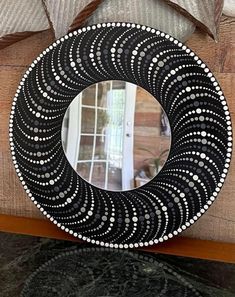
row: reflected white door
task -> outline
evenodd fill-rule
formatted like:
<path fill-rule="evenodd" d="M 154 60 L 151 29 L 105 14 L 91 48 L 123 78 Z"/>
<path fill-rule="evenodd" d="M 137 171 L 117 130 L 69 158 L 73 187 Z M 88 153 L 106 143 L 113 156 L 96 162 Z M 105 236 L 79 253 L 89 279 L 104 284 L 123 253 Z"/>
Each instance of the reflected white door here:
<path fill-rule="evenodd" d="M 134 177 L 134 158 L 133 154 L 134 146 L 134 122 L 135 106 L 137 86 L 130 83 L 126 83 L 125 98 L 126 96 L 125 105 L 124 117 L 123 146 L 123 156 L 122 179 L 122 190 L 133 189 Z"/>
<path fill-rule="evenodd" d="M 81 132 L 81 99 L 82 95 L 80 93 L 78 96 L 78 100 L 74 100 L 72 104 L 69 109 L 68 118 L 66 122 L 67 122 L 68 127 L 62 129 L 67 129 L 66 150 L 66 155 L 69 162 L 76 171 L 76 169 L 79 153 L 80 140 Z"/>

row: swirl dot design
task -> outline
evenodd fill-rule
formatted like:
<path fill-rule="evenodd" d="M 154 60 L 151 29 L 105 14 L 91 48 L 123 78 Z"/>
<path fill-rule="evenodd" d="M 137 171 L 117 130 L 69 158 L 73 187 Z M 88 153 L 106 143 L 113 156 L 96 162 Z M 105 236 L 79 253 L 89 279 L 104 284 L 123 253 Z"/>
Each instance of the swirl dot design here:
<path fill-rule="evenodd" d="M 128 23 L 104 23 L 87 27 L 68 34 L 55 42 L 42 52 L 25 73 L 17 90 L 12 106 L 9 129 L 10 144 L 14 166 L 26 193 L 45 216 L 64 231 L 93 244 L 114 248 L 129 248 L 147 246 L 162 242 L 181 232 L 194 223 L 209 207 L 217 196 L 223 184 L 228 171 L 232 150 L 232 134 L 231 119 L 225 98 L 218 83 L 206 65 L 187 47 L 169 35 L 149 27 Z M 95 83 L 107 80 L 120 80 L 133 83 L 145 89 L 157 99 L 167 114 L 170 123 L 172 135 L 171 149 L 167 160 L 161 172 L 147 184 L 137 189 L 120 192 L 113 192 L 97 188 L 84 180 L 73 170 L 64 153 L 61 140 L 61 128 L 64 115 L 71 102 L 82 90 Z"/>

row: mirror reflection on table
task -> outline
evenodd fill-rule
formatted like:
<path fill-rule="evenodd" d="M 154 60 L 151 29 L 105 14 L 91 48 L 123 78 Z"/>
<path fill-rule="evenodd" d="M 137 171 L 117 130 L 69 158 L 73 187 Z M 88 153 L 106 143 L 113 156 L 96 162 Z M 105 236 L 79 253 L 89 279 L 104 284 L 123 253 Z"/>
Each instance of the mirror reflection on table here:
<path fill-rule="evenodd" d="M 98 248 L 80 247 L 76 246 L 76 249 L 68 248 L 66 252 L 58 253 L 59 249 L 57 249 L 57 256 L 45 263 L 32 273 L 25 282 L 23 289 L 21 293 L 21 297 L 104 297 L 135 297 L 152 297 L 156 296 L 169 297 L 206 297 L 213 296 L 201 294 L 200 291 L 206 291 L 200 283 L 204 280 L 193 275 L 184 273 L 177 267 L 164 261 L 165 257 L 161 261 L 161 255 L 156 255 L 139 251 L 131 252 L 129 251 Z M 215 289 L 208 287 L 213 294 L 220 293 L 220 291 L 215 292 Z"/>
<path fill-rule="evenodd" d="M 160 104 L 152 95 L 140 87 L 133 84 L 122 81 L 104 81 L 90 86 L 82 92 L 72 101 L 65 114 L 62 126 L 62 130 L 61 134 L 63 147 L 68 161 L 80 176 L 91 184 L 103 189 L 115 191 L 129 190 L 143 185 L 151 180 L 161 169 L 167 159 L 169 153 L 171 141 L 171 132 L 168 119 Z"/>

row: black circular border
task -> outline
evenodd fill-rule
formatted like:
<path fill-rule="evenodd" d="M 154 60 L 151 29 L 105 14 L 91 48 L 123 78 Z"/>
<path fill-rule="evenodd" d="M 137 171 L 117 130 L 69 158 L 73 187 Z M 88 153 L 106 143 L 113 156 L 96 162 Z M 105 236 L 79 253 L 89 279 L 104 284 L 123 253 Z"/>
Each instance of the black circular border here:
<path fill-rule="evenodd" d="M 131 23 L 105 23 L 91 26 L 72 32 L 53 43 L 32 63 L 22 79 L 15 96 L 10 117 L 9 133 L 12 156 L 16 171 L 24 188 L 35 205 L 57 226 L 78 238 L 107 247 L 123 248 L 145 246 L 164 241 L 183 231 L 197 220 L 208 208 L 218 195 L 228 171 L 232 149 L 232 133 L 231 120 L 226 101 L 216 79 L 204 63 L 188 48 L 176 39 L 156 29 Z M 93 83 L 111 79 L 128 81 L 141 86 L 157 98 L 168 116 L 172 131 L 172 144 L 168 159 L 160 173 L 147 184 L 137 189 L 123 192 L 112 192 L 96 188 L 79 177 L 69 164 L 64 153 L 60 136 L 61 125 L 65 111 L 76 95 Z"/>

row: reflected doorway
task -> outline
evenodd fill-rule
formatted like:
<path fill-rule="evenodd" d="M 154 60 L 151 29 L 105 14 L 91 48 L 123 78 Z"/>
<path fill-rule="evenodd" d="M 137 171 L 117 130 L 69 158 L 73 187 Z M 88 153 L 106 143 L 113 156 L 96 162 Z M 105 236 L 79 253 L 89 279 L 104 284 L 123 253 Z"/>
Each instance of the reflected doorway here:
<path fill-rule="evenodd" d="M 161 169 L 168 156 L 170 145 L 170 127 L 167 116 L 156 99 L 143 89 L 134 84 L 122 81 L 105 81 L 90 86 L 82 92 L 73 100 L 65 114 L 62 127 L 62 142 L 67 159 L 79 175 L 90 183 L 96 186 L 107 190 L 118 191 L 129 190 L 141 186 L 151 180 Z"/>

